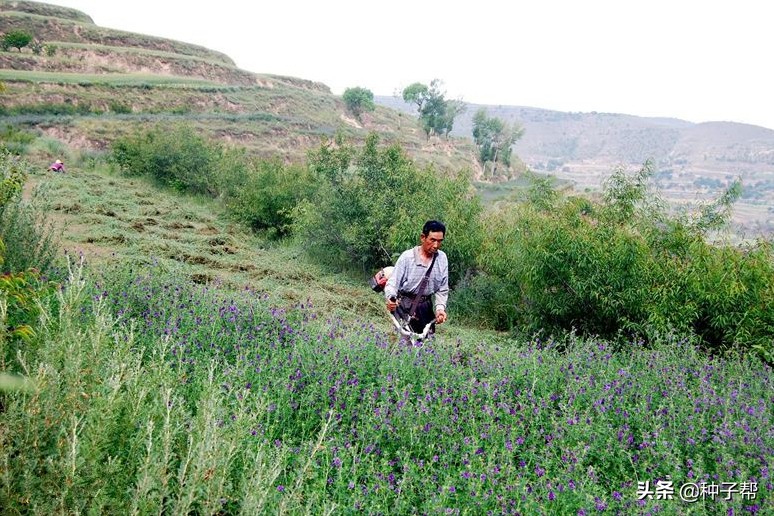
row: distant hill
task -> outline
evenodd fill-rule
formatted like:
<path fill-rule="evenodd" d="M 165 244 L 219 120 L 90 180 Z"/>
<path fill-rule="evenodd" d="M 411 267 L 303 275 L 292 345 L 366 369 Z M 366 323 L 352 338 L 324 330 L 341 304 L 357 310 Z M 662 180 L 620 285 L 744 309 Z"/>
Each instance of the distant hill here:
<path fill-rule="evenodd" d="M 473 115 L 482 106 L 492 116 L 521 124 L 525 130 L 524 136 L 513 149 L 531 169 L 550 172 L 559 178 L 572 181 L 577 189 L 597 189 L 614 168 L 622 165 L 628 168 L 640 166 L 647 159 L 653 159 L 657 170 L 656 181 L 665 196 L 676 202 L 694 202 L 717 194 L 738 176 L 743 179 L 744 195 L 735 219 L 748 230 L 772 233 L 774 227 L 774 130 L 751 125 L 731 122 L 710 122 L 698 124 L 673 118 L 653 118 L 611 113 L 569 113 L 530 107 L 468 104 L 466 110 L 456 122 L 452 135 L 471 136 Z M 376 102 L 414 116 L 414 108 L 397 97 L 379 96 Z"/>
<path fill-rule="evenodd" d="M 385 142 L 398 141 L 420 163 L 434 163 L 439 169 L 477 168 L 472 143 L 466 139 L 426 139 L 413 119 L 383 106 L 356 121 L 346 110 L 341 98 L 332 94 L 326 85 L 305 79 L 255 73 L 240 69 L 225 54 L 197 45 L 97 26 L 88 15 L 77 10 L 35 2 L 0 0 L 0 34 L 14 29 L 28 31 L 39 42 L 38 53 L 29 48 L 0 52 L 0 79 L 6 87 L 0 94 L 0 123 L 26 124 L 77 148 L 103 150 L 118 136 L 150 124 L 184 122 L 194 125 L 199 131 L 228 143 L 245 147 L 257 155 L 295 161 L 304 159 L 308 150 L 319 145 L 323 137 L 331 137 L 338 133 L 359 142 L 371 131 L 377 131 Z"/>

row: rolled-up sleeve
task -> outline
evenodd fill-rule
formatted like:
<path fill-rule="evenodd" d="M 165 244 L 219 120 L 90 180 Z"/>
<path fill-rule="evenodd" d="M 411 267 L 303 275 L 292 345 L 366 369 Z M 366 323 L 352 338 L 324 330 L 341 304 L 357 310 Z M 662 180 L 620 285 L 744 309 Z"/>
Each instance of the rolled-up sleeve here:
<path fill-rule="evenodd" d="M 406 260 L 404 259 L 404 255 L 401 255 L 396 263 L 392 274 L 386 284 L 384 291 L 386 301 L 393 297 L 397 297 L 399 285 L 401 284 L 401 279 L 405 274 L 406 264 Z"/>

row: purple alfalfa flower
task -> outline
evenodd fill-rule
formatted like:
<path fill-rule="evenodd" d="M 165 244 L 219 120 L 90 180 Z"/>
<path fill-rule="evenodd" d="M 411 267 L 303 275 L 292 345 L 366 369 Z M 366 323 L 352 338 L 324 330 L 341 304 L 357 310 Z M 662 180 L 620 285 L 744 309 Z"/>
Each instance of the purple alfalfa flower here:
<path fill-rule="evenodd" d="M 283 485 L 278 485 L 277 487 L 277 491 L 282 492 L 280 493 L 285 492 L 285 486 Z"/>
<path fill-rule="evenodd" d="M 534 470 L 536 475 L 539 477 L 545 476 L 544 475 L 546 471 L 538 465 L 536 465 L 535 470 Z"/>
<path fill-rule="evenodd" d="M 549 490 L 548 498 L 550 501 L 554 501 L 555 499 L 555 494 L 553 490 L 551 490 L 550 492 Z"/>
<path fill-rule="evenodd" d="M 614 491 L 613 495 L 612 493 L 613 498 L 617 501 L 621 501 L 623 497 L 621 493 L 617 491 Z"/>

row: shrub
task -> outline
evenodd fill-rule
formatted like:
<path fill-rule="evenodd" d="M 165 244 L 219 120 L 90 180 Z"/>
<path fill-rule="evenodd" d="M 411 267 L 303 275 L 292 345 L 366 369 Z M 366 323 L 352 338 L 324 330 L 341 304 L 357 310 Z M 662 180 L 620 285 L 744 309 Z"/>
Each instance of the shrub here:
<path fill-rule="evenodd" d="M 45 44 L 44 46 L 44 50 L 47 56 L 51 57 L 55 56 L 57 50 L 57 46 L 53 44 Z"/>
<path fill-rule="evenodd" d="M 17 199 L 29 174 L 29 164 L 4 150 L 0 150 L 0 214 L 4 210 L 9 203 Z"/>
<path fill-rule="evenodd" d="M 128 114 L 132 113 L 132 107 L 128 104 L 117 100 L 113 100 L 109 102 L 109 109 L 112 113 L 119 114 Z"/>
<path fill-rule="evenodd" d="M 450 281 L 455 282 L 474 264 L 475 250 L 480 241 L 481 233 L 478 218 L 481 209 L 477 199 L 470 192 L 469 178 L 462 173 L 452 180 L 436 173 L 432 168 L 419 170 L 397 144 L 379 149 L 376 134 L 370 134 L 363 149 L 358 151 L 339 140 L 336 144 L 326 143 L 310 155 L 310 167 L 320 184 L 314 203 L 302 202 L 296 212 L 296 226 L 308 249 L 315 255 L 340 266 L 355 264 L 366 271 L 379 266 L 393 263 L 402 250 L 417 244 L 422 225 L 429 219 L 443 220 L 447 225 L 448 235 L 445 244 L 450 263 Z"/>
<path fill-rule="evenodd" d="M 267 230 L 269 237 L 282 237 L 290 233 L 292 226 L 292 211 L 302 200 L 310 198 L 315 189 L 315 180 L 307 168 L 299 166 L 285 166 L 279 161 L 256 161 L 252 167 L 244 171 L 245 178 L 239 189 L 233 193 L 226 203 L 228 207 L 238 220 L 257 230 Z"/>
<path fill-rule="evenodd" d="M 17 48 L 20 52 L 23 47 L 25 47 L 30 44 L 33 38 L 31 34 L 25 31 L 19 30 L 13 30 L 3 35 L 2 41 L 0 44 L 3 50 L 7 50 L 11 48 Z"/>
<path fill-rule="evenodd" d="M 7 109 L 7 113 L 13 115 L 23 114 L 46 115 L 88 115 L 94 110 L 89 102 L 69 103 L 60 103 L 44 102 L 44 103 L 17 105 Z"/>
<path fill-rule="evenodd" d="M 366 111 L 375 111 L 374 97 L 373 92 L 368 89 L 360 87 L 352 87 L 345 90 L 342 97 L 348 109 L 353 115 L 359 119 L 361 114 Z"/>
<path fill-rule="evenodd" d="M 4 243 L 2 271 L 16 273 L 34 269 L 44 272 L 48 272 L 54 264 L 57 252 L 57 233 L 55 227 L 49 220 L 46 205 L 47 194 L 39 189 L 35 189 L 29 201 L 8 203 L 0 213 L 0 238 Z"/>
<path fill-rule="evenodd" d="M 0 132 L 0 145 L 4 146 L 8 151 L 14 154 L 21 155 L 25 153 L 29 145 L 37 138 L 35 134 L 12 125 L 8 124 Z"/>
<path fill-rule="evenodd" d="M 575 198 L 553 200 L 541 195 L 509 210 L 491 214 L 484 224 L 489 228 L 478 261 L 486 277 L 472 281 L 468 287 L 485 292 L 500 283 L 504 292 L 481 298 L 478 315 L 482 314 L 503 329 L 513 323 L 532 331 L 562 332 L 574 329 L 608 338 L 631 333 L 646 337 L 670 331 L 695 334 L 713 349 L 724 349 L 738 342 L 765 353 L 770 352 L 774 315 L 774 292 L 769 286 L 774 283 L 774 254 L 770 243 L 761 242 L 741 249 L 727 244 L 709 245 L 706 234 L 721 227 L 728 221 L 730 205 L 739 194 L 738 184 L 714 203 L 706 205 L 694 219 L 670 214 L 664 203 L 648 190 L 649 164 L 632 177 L 618 170 L 606 184 L 602 203 Z M 507 312 L 501 303 L 506 300 Z"/>
<path fill-rule="evenodd" d="M 6 344 L 9 339 L 17 338 L 28 339 L 34 335 L 32 324 L 38 314 L 38 301 L 48 287 L 40 279 L 37 269 L 48 268 L 47 258 L 54 256 L 47 239 L 40 239 L 40 234 L 46 235 L 45 228 L 41 233 L 36 224 L 38 218 L 20 217 L 24 220 L 19 224 L 17 214 L 26 213 L 25 208 L 19 205 L 19 196 L 29 171 L 29 164 L 10 154 L 6 151 L 0 151 L 0 172 L 2 179 L 0 186 L 0 264 L 6 272 L 0 275 L 0 369 L 5 369 L 7 353 Z"/>
<path fill-rule="evenodd" d="M 112 159 L 126 173 L 134 175 L 148 175 L 164 185 L 172 187 L 180 191 L 217 195 L 215 170 L 219 159 L 223 151 L 221 146 L 195 134 L 193 130 L 183 125 L 169 128 L 159 127 L 117 139 L 112 146 Z"/>

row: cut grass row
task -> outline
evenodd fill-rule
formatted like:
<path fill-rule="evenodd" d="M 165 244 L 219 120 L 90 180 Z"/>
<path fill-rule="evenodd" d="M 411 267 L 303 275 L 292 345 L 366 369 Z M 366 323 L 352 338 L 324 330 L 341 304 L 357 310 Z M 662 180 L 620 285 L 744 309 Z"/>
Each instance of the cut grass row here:
<path fill-rule="evenodd" d="M 178 271 L 197 283 L 216 283 L 235 290 L 248 288 L 269 294 L 273 303 L 279 306 L 310 302 L 321 315 L 350 321 L 367 320 L 389 329 L 381 297 L 369 290 L 364 282 L 372 271 L 358 270 L 335 272 L 309 260 L 301 242 L 272 243 L 231 221 L 221 206 L 210 200 L 159 189 L 148 180 L 111 173 L 102 165 L 91 171 L 74 166 L 64 176 L 44 172 L 45 163 L 41 161 L 29 187 L 44 187 L 55 221 L 62 230 L 62 248 L 72 255 L 84 254 L 89 262 L 96 266 L 110 262 L 146 264 L 154 263 L 163 270 Z M 476 340 L 482 338 L 496 338 L 492 332 L 452 325 L 445 325 L 443 332 L 452 343 L 463 335 Z M 450 310 L 454 314 L 453 295 Z"/>

